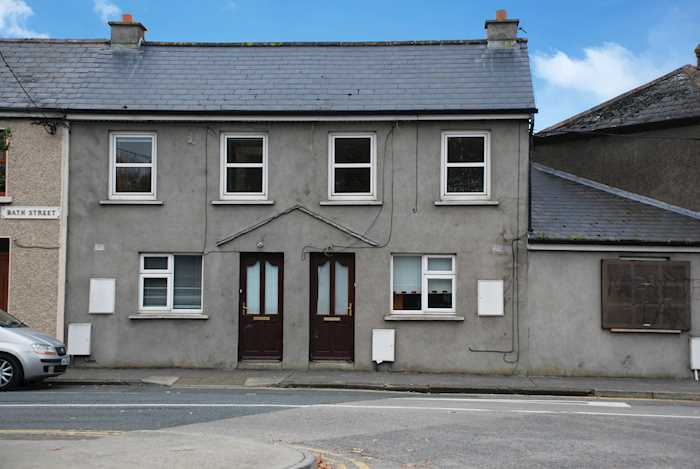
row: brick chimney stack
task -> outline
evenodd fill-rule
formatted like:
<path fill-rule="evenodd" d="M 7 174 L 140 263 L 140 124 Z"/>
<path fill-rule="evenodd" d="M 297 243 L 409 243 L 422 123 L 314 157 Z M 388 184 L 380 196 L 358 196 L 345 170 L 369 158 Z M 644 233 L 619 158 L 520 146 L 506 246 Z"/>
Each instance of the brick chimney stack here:
<path fill-rule="evenodd" d="M 485 28 L 487 32 L 487 40 L 488 48 L 510 48 L 515 46 L 517 42 L 517 35 L 519 19 L 508 19 L 506 10 L 497 10 L 495 20 L 487 20 L 485 23 Z"/>
<path fill-rule="evenodd" d="M 108 23 L 111 28 L 111 43 L 112 47 L 139 48 L 144 39 L 144 34 L 147 29 L 139 22 L 133 22 L 133 16 L 129 14 L 123 14 L 121 21 L 110 21 Z"/>

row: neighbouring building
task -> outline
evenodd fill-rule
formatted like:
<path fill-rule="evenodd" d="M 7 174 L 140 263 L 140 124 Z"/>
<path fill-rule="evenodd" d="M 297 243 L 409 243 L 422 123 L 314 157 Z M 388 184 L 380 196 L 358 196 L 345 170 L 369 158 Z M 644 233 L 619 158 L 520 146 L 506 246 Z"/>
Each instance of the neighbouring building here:
<path fill-rule="evenodd" d="M 520 327 L 525 329 L 522 350 L 527 356 L 530 373 L 629 376 L 689 376 L 689 336 L 700 335 L 700 158 L 700 46 L 697 47 L 698 66 L 688 65 L 535 134 L 531 179 L 531 198 L 528 264 L 528 308 Z"/>
<path fill-rule="evenodd" d="M 219 44 L 146 42 L 144 27 L 128 18 L 111 24 L 112 39 L 97 41 L 46 40 L 2 42 L 0 46 L 19 75 L 33 78 L 30 90 L 63 114 L 71 127 L 66 323 L 92 324 L 91 354 L 77 363 L 104 366 L 275 367 L 292 368 L 327 366 L 371 369 L 373 329 L 395 331 L 395 369 L 510 373 L 517 364 L 503 355 L 513 351 L 514 314 L 525 305 L 528 156 L 531 118 L 535 110 L 526 41 L 517 37 L 517 22 L 500 13 L 498 19 L 486 22 L 487 39 L 372 43 Z"/>
<path fill-rule="evenodd" d="M 32 111 L 31 106 L 7 68 L 0 66 L 0 107 L 26 106 L 27 112 L 5 112 L 0 115 L 0 308 L 8 311 L 34 328 L 49 334 L 63 337 L 64 329 L 63 325 L 66 247 L 67 145 L 67 129 L 60 121 Z"/>

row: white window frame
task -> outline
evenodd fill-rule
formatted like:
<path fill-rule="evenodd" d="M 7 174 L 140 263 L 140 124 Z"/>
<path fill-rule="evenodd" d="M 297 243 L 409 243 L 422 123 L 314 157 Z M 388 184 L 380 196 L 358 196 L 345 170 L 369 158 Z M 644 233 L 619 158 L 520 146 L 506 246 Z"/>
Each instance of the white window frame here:
<path fill-rule="evenodd" d="M 392 254 L 390 264 L 390 306 L 392 314 L 411 315 L 442 314 L 456 314 L 456 309 L 457 287 L 456 255 L 435 254 L 400 253 L 402 254 Z M 396 310 L 393 308 L 394 280 L 393 270 L 394 270 L 394 257 L 421 257 L 421 310 Z M 429 279 L 449 279 L 452 283 L 452 308 L 428 308 L 428 291 L 427 287 Z M 448 271 L 428 271 L 428 259 L 434 259 L 436 258 L 451 259 L 451 263 L 452 269 Z"/>
<path fill-rule="evenodd" d="M 347 201 L 373 201 L 377 200 L 377 169 L 376 146 L 376 134 L 372 132 L 330 132 L 328 142 L 328 200 Z M 370 140 L 370 163 L 335 163 L 335 140 L 339 138 L 366 138 Z M 335 193 L 335 168 L 370 168 L 370 191 L 359 193 Z"/>
<path fill-rule="evenodd" d="M 441 143 L 441 200 L 447 201 L 452 200 L 490 200 L 491 196 L 491 155 L 490 132 L 486 131 L 447 131 L 442 132 Z M 484 167 L 484 192 L 447 192 L 447 171 L 449 167 Z M 479 162 L 453 163 L 448 162 L 448 139 L 456 137 L 479 137 L 484 138 L 484 162 Z"/>
<path fill-rule="evenodd" d="M 157 175 L 157 136 L 155 132 L 110 132 L 110 161 L 109 184 L 109 200 L 155 200 L 157 195 L 156 185 Z M 116 140 L 120 137 L 131 137 L 142 138 L 146 137 L 151 138 L 151 153 L 152 151 L 151 163 L 116 163 Z M 116 167 L 147 167 L 151 168 L 151 191 L 147 193 L 129 193 L 116 191 Z"/>
<path fill-rule="evenodd" d="M 262 133 L 247 133 L 227 132 L 221 134 L 220 149 L 220 200 L 268 200 L 268 139 L 266 134 Z M 244 139 L 262 139 L 262 163 L 228 163 L 227 158 L 227 138 Z M 230 168 L 262 168 L 262 192 L 227 192 L 227 169 Z"/>
<path fill-rule="evenodd" d="M 139 268 L 139 311 L 144 312 L 152 312 L 182 314 L 193 313 L 202 313 L 204 302 L 204 257 L 199 254 L 180 253 L 176 254 L 156 253 L 146 253 L 140 255 Z M 175 257 L 180 255 L 185 256 L 189 255 L 202 257 L 201 282 L 202 288 L 200 301 L 201 307 L 197 309 L 183 309 L 179 308 L 175 309 L 173 305 L 174 301 L 174 267 Z M 166 306 L 144 306 L 143 301 L 144 278 L 165 278 L 167 281 L 167 295 Z M 168 269 L 145 269 L 144 265 L 146 257 L 166 257 L 168 260 Z"/>

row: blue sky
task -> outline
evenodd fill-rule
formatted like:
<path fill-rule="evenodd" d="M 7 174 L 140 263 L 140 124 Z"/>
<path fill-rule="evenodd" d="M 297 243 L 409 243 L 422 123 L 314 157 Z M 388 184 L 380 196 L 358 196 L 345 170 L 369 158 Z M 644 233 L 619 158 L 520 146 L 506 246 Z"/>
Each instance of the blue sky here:
<path fill-rule="evenodd" d="M 441 39 L 480 38 L 484 36 L 483 24 L 485 19 L 494 17 L 496 8 L 507 8 L 509 16 L 519 18 L 529 40 L 537 104 L 541 111 L 536 118 L 537 128 L 542 128 L 685 64 L 695 62 L 693 50 L 700 41 L 700 0 L 659 1 L 643 0 L 619 0 L 575 2 L 552 1 L 402 0 L 201 0 L 0 0 L 0 37 L 44 36 L 54 38 L 106 38 L 109 34 L 106 20 L 127 11 L 148 27 L 147 39 L 169 41 L 308 41 Z"/>

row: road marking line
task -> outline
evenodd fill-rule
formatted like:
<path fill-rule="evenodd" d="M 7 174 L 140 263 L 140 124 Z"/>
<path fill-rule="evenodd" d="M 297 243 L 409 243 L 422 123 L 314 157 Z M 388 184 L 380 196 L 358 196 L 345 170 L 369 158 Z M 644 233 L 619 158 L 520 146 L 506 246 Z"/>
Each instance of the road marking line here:
<path fill-rule="evenodd" d="M 654 414 L 612 412 L 536 410 L 518 409 L 500 409 L 457 407 L 423 407 L 417 406 L 383 405 L 335 404 L 268 404 L 222 403 L 159 403 L 89 404 L 63 404 L 59 403 L 53 404 L 23 404 L 0 404 L 0 408 L 113 408 L 117 409 L 136 408 L 268 408 L 303 409 L 341 408 L 350 409 L 371 410 L 375 409 L 384 410 L 442 411 L 484 413 L 533 413 L 571 415 L 604 416 L 639 417 L 700 420 L 700 415 Z"/>
<path fill-rule="evenodd" d="M 74 430 L 52 429 L 0 429 L 0 435 L 41 435 L 64 436 L 89 436 L 102 437 L 118 435 L 124 433 L 120 431 L 108 431 Z"/>
<path fill-rule="evenodd" d="M 624 402 L 604 401 L 584 401 L 562 400 L 542 400 L 520 399 L 514 399 L 498 398 L 494 399 L 478 398 L 436 398 L 414 397 L 394 398 L 397 400 L 427 401 L 471 402 L 492 403 L 538 404 L 571 405 L 583 406 L 602 407 L 629 408 L 632 406 Z"/>

